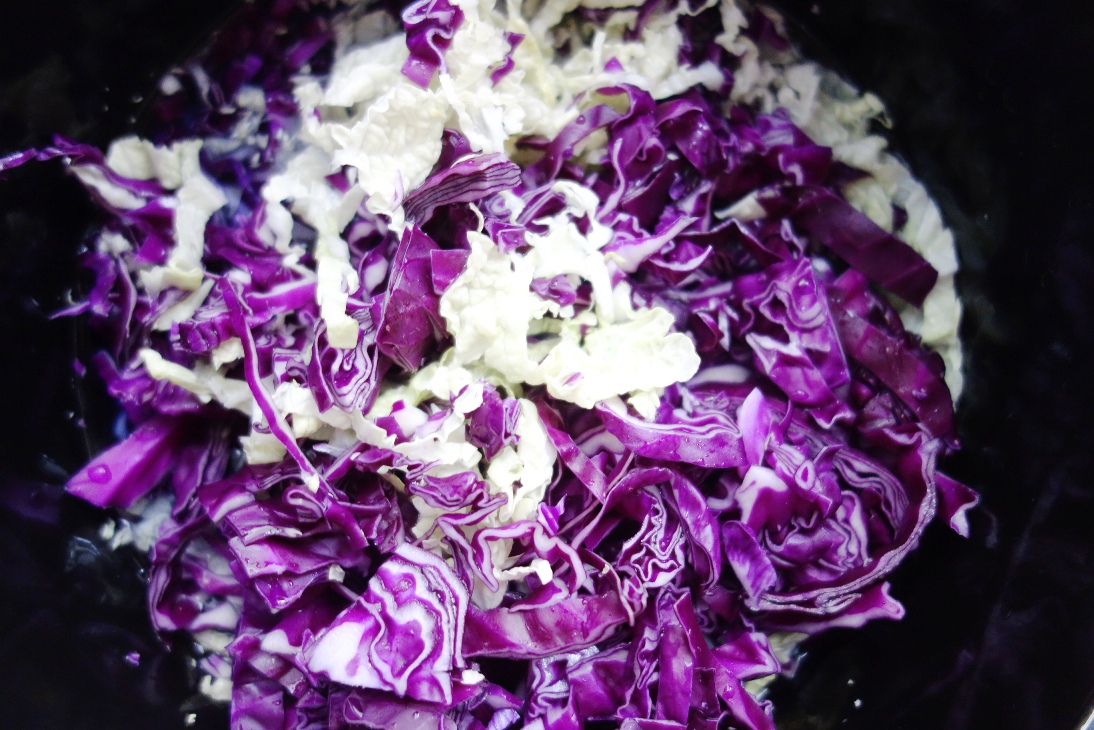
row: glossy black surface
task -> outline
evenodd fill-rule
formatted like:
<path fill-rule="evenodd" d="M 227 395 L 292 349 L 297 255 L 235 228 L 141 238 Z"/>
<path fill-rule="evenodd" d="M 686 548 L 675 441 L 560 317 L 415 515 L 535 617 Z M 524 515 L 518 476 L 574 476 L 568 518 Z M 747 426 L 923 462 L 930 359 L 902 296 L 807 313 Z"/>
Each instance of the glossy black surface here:
<path fill-rule="evenodd" d="M 1094 196 L 1094 157 L 1088 140 L 1094 113 L 1094 6 L 1078 0 L 782 0 L 803 45 L 888 101 L 896 126 L 894 144 L 940 200 L 959 240 L 968 356 L 966 394 L 960 405 L 960 429 L 966 450 L 949 468 L 983 493 L 984 504 L 973 519 L 973 538 L 965 542 L 937 525 L 894 578 L 894 592 L 909 608 L 905 621 L 828 634 L 811 643 L 797 676 L 773 688 L 781 728 L 1067 730 L 1079 727 L 1094 700 Z M 181 728 L 192 709 L 199 727 L 226 727 L 225 715 L 190 706 L 185 662 L 156 643 L 146 623 L 138 558 L 128 553 L 105 557 L 95 546 L 100 514 L 61 495 L 60 484 L 109 435 L 109 408 L 79 402 L 70 363 L 80 341 L 72 322 L 47 320 L 76 282 L 74 253 L 95 214 L 77 186 L 52 163 L 21 169 L 0 182 L 0 718 L 0 727 L 20 730 Z M 62 133 L 102 145 L 129 128 L 160 73 L 195 47 L 232 4 L 221 0 L 16 0 L 0 12 L 0 155 Z M 90 429 L 79 428 L 77 413 L 87 413 Z"/>
<path fill-rule="evenodd" d="M 905 622 L 827 636 L 815 644 L 798 677 L 777 691 L 786 727 L 927 728 L 1079 728 L 1094 701 L 1094 486 L 1092 467 L 1094 389 L 1090 367 L 1094 346 L 1094 161 L 1087 132 L 1094 107 L 1094 11 L 1088 3 L 894 0 L 883 2 L 785 2 L 785 6 L 860 86 L 873 89 L 891 105 L 896 145 L 937 197 L 957 234 L 963 269 L 959 283 L 966 310 L 962 331 L 968 354 L 965 395 L 960 404 L 960 433 L 966 448 L 950 468 L 982 493 L 984 502 L 967 545 L 936 524 L 921 548 L 894 576 L 894 592 L 909 609 Z"/>
<path fill-rule="evenodd" d="M 184 727 L 186 715 L 193 711 L 195 728 L 227 728 L 227 713 L 192 706 L 189 670 L 180 654 L 170 654 L 152 634 L 147 616 L 141 560 L 131 551 L 103 552 L 95 533 L 104 515 L 61 493 L 65 477 L 108 442 L 113 409 L 96 387 L 83 388 L 73 375 L 72 358 L 85 344 L 73 320 L 47 320 L 47 314 L 60 308 L 77 282 L 76 252 L 96 214 L 79 185 L 64 175 L 58 162 L 20 168 L 0 181 L 0 725 L 13 730 L 170 730 Z M 233 4 L 222 0 L 12 0 L 0 6 L 0 153 L 47 143 L 54 132 L 102 145 L 130 129 L 164 70 L 193 52 Z M 79 427 L 82 414 L 90 428 Z"/>

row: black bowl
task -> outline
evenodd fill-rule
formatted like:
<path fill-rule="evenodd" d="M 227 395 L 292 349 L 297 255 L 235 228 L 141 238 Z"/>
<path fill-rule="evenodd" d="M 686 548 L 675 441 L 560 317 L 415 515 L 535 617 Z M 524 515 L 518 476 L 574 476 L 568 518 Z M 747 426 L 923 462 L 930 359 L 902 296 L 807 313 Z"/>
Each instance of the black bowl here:
<path fill-rule="evenodd" d="M 831 632 L 810 642 L 798 673 L 772 687 L 780 728 L 1074 730 L 1082 726 L 1094 700 L 1094 370 L 1094 162 L 1088 130 L 1094 115 L 1094 5 L 1078 0 L 781 0 L 795 36 L 808 52 L 884 98 L 896 123 L 892 143 L 932 191 L 958 236 L 967 386 L 959 407 L 959 432 L 965 448 L 947 467 L 983 494 L 969 541 L 933 527 L 893 580 L 893 592 L 909 609 L 905 621 Z M 71 320 L 49 320 L 79 281 L 74 256 L 96 214 L 78 186 L 51 163 L 21 168 L 0 181 L 0 711 L 4 727 L 34 729 L 227 727 L 227 714 L 193 699 L 193 668 L 153 637 L 144 610 L 142 561 L 134 552 L 104 553 L 95 533 L 104 515 L 61 494 L 64 478 L 111 438 L 110 405 L 71 373 L 82 335 Z M 134 128 L 161 72 L 196 49 L 237 4 L 226 0 L 26 0 L 6 9 L 0 28 L 0 154 L 45 142 L 56 131 L 99 145 Z"/>

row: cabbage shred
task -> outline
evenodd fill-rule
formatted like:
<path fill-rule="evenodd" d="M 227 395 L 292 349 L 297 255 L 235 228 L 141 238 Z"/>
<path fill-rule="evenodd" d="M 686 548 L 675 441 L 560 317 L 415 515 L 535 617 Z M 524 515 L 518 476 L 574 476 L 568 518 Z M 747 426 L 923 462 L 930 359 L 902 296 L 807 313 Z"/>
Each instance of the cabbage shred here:
<path fill-rule="evenodd" d="M 937 458 L 954 450 L 953 403 L 961 388 L 953 239 L 925 190 L 869 129 L 885 108 L 795 52 L 773 12 L 741 3 L 419 0 L 396 14 L 364 4 L 257 3 L 197 62 L 165 80 L 161 129 L 150 139 L 120 138 L 104 154 L 72 141 L 0 159 L 0 168 L 59 155 L 111 216 L 84 262 L 96 277 L 88 298 L 67 313 L 88 315 L 107 345 L 93 362 L 133 430 L 71 479 L 70 492 L 137 520 L 111 538 L 151 544 L 150 608 L 157 631 L 194 636 L 209 696 L 230 701 L 233 727 L 579 728 L 590 718 L 629 728 L 774 727 L 763 684 L 795 666 L 791 648 L 802 636 L 904 615 L 885 580 L 936 515 L 964 535 L 975 493 L 937 471 Z"/>

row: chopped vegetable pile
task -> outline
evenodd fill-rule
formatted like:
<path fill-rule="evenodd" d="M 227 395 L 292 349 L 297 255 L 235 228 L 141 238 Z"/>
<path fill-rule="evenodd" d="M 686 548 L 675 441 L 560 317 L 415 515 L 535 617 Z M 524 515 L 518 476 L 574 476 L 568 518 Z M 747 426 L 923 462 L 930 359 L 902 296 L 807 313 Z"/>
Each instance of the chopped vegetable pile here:
<path fill-rule="evenodd" d="M 107 220 L 83 260 L 94 279 L 87 296 L 64 313 L 85 315 L 106 344 L 90 364 L 124 411 L 123 438 L 70 479 L 69 492 L 119 513 L 105 536 L 151 548 L 149 600 L 153 625 L 165 638 L 192 637 L 209 697 L 230 702 L 233 728 L 654 728 L 774 728 L 764 683 L 794 667 L 794 648 L 804 635 L 903 615 L 885 580 L 937 515 L 962 535 L 976 494 L 936 470 L 937 459 L 955 449 L 952 394 L 961 389 L 953 240 L 924 190 L 871 132 L 884 107 L 795 53 L 773 12 L 725 0 L 663 2 L 420 0 L 406 7 L 281 1 L 250 4 L 198 59 L 164 78 L 152 136 L 120 138 L 105 152 L 70 141 L 0 159 L 0 169 L 58 156 L 101 204 Z"/>

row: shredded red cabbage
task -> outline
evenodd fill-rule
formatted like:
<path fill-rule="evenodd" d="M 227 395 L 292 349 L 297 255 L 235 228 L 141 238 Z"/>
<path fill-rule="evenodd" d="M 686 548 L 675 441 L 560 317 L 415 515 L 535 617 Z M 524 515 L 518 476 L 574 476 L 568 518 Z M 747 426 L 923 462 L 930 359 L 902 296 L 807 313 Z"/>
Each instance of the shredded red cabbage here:
<path fill-rule="evenodd" d="M 526 86 L 559 84 L 533 56 L 553 52 L 558 66 L 585 58 L 578 26 L 602 32 L 607 10 L 578 9 L 570 19 L 504 17 L 477 3 L 419 0 L 395 15 L 357 8 L 348 19 L 307 3 L 255 3 L 160 103 L 161 123 L 148 144 L 132 139 L 104 153 L 71 140 L 0 158 L 0 169 L 61 156 L 108 214 L 97 248 L 83 259 L 95 283 L 69 314 L 83 316 L 103 338 L 93 368 L 124 410 L 130 434 L 71 478 L 68 491 L 96 505 L 136 511 L 153 499 L 173 500 L 151 555 L 149 606 L 156 631 L 197 637 L 209 695 L 230 697 L 233 728 L 420 728 L 577 730 L 593 719 L 629 729 L 774 728 L 772 708 L 752 682 L 793 670 L 794 658 L 775 651 L 771 640 L 904 615 L 885 581 L 937 515 L 964 536 L 976 493 L 938 472 L 938 459 L 956 449 L 953 404 L 941 358 L 905 328 L 894 301 L 922 307 L 948 271 L 940 272 L 883 217 L 851 204 L 850 187 L 872 178 L 794 123 L 795 109 L 771 108 L 743 88 L 760 52 L 789 48 L 770 15 L 730 3 L 641 10 L 579 94 L 552 90 L 558 120 L 504 118 Z M 376 148 L 349 123 L 369 126 L 402 101 L 368 88 L 368 73 L 406 87 L 414 125 L 448 103 L 435 139 L 395 124 Z M 625 52 L 628 39 L 681 32 L 673 75 L 654 80 Z M 344 46 L 362 28 L 395 29 L 406 31 L 388 58 L 373 46 Z M 402 146 L 418 145 L 425 167 L 390 169 Z M 349 53 L 365 65 L 337 93 L 332 90 Z"/>

